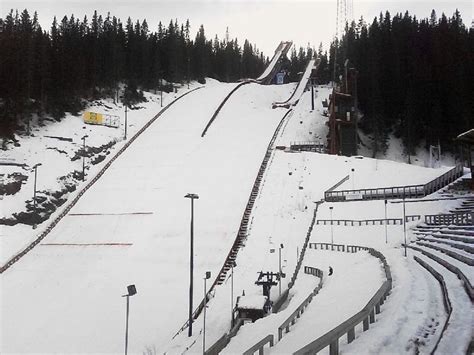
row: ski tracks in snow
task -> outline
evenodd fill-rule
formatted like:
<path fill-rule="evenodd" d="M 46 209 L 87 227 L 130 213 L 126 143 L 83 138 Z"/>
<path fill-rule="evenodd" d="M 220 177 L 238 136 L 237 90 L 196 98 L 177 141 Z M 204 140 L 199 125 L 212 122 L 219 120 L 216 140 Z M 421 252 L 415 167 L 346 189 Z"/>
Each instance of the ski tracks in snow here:
<path fill-rule="evenodd" d="M 416 353 L 429 354 L 434 346 L 441 333 L 446 317 L 443 306 L 442 296 L 438 281 L 413 260 L 409 257 L 400 261 L 400 256 L 395 254 L 393 258 L 387 257 L 393 276 L 393 289 L 386 302 L 386 307 L 381 308 L 381 313 L 377 321 L 371 327 L 368 333 L 356 338 L 354 342 L 341 348 L 341 353 L 359 353 L 370 354 L 393 353 Z M 394 250 L 398 254 L 401 250 Z"/>

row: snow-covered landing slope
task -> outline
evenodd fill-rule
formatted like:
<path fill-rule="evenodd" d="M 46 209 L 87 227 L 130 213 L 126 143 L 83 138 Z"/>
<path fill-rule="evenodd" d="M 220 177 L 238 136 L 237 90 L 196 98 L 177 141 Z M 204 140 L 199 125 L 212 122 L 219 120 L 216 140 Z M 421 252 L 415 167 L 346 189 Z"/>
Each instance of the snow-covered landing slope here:
<path fill-rule="evenodd" d="M 208 269 L 216 274 L 234 239 L 246 201 L 268 142 L 281 118 L 280 112 L 271 109 L 271 102 L 288 95 L 288 88 L 251 85 L 242 90 L 205 139 L 199 137 L 203 127 L 229 88 L 226 84 L 216 84 L 189 95 L 160 118 L 119 158 L 42 243 L 2 276 L 2 339 L 0 352 L 118 353 L 122 351 L 125 306 L 123 297 L 126 285 L 134 283 L 139 293 L 131 299 L 129 351 L 142 352 L 148 346 L 158 346 L 169 339 L 187 317 L 189 238 L 189 200 L 183 196 L 190 191 L 201 196 L 195 203 L 195 281 Z M 194 300 L 198 304 L 202 296 L 197 285 Z"/>
<path fill-rule="evenodd" d="M 444 171 L 414 167 L 410 165 L 355 158 L 340 157 L 314 153 L 296 153 L 276 150 L 269 163 L 251 220 L 250 232 L 244 248 L 240 251 L 236 261 L 238 266 L 234 269 L 234 298 L 245 290 L 246 295 L 261 294 L 261 287 L 253 285 L 259 271 L 278 271 L 278 248 L 282 243 L 282 269 L 289 276 L 283 280 L 282 290 L 285 289 L 296 263 L 297 248 L 302 245 L 311 220 L 315 201 L 319 201 L 324 195 L 324 191 L 349 173 L 354 164 L 367 176 L 373 174 L 372 183 L 381 184 L 388 176 L 392 176 L 392 182 L 402 184 L 410 182 L 410 174 L 420 180 L 428 181 L 433 175 Z M 311 111 L 311 92 L 305 92 L 275 143 L 276 146 L 288 146 L 291 141 L 302 141 L 324 139 L 327 128 L 324 123 L 327 118 L 322 115 L 322 100 L 329 87 L 319 87 L 315 111 Z M 210 348 L 230 327 L 231 306 L 230 295 L 231 282 L 229 278 L 224 284 L 216 289 L 215 297 L 210 300 L 207 314 L 206 345 Z M 334 232 L 335 243 L 354 244 L 371 246 L 383 252 L 389 247 L 389 254 L 393 252 L 397 255 L 390 260 L 399 264 L 400 251 L 392 249 L 399 247 L 402 240 L 399 233 L 396 239 L 392 233 L 399 232 L 401 227 L 390 226 L 389 245 L 385 246 L 383 229 L 359 229 L 345 230 L 345 240 L 340 239 L 340 232 Z M 369 218 L 383 218 L 383 206 L 376 201 L 371 204 L 360 206 L 356 209 L 352 208 L 353 203 L 334 204 L 334 215 L 341 219 L 344 213 L 349 219 L 358 216 Z M 191 339 L 184 335 L 175 339 L 171 347 L 166 348 L 171 353 L 181 352 L 192 345 L 191 351 L 202 348 L 202 315 L 194 325 L 194 335 Z M 330 230 L 328 226 L 316 226 L 313 232 L 311 242 L 330 242 Z M 389 217 L 400 217 L 402 204 L 390 204 Z M 317 218 L 327 218 L 329 204 L 324 203 L 320 207 Z M 273 297 L 278 297 L 278 285 L 271 290 Z M 259 340 L 269 333 L 270 329 L 263 333 L 257 332 Z M 333 295 L 343 303 L 344 295 Z M 402 273 L 406 271 L 396 267 L 396 273 Z M 409 206 L 410 215 L 417 211 Z M 270 315 L 268 322 L 273 322 L 272 318 L 279 315 Z M 295 288 L 294 292 L 307 292 Z M 226 122 L 221 118 L 216 124 Z M 285 111 L 277 108 L 281 115 Z M 379 173 L 375 174 L 376 165 Z"/>

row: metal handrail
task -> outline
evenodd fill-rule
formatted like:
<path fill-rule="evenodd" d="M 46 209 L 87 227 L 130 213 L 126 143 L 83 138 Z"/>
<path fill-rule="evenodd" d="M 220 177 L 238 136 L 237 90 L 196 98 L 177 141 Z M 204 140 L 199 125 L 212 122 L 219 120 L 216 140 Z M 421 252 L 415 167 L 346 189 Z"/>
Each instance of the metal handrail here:
<path fill-rule="evenodd" d="M 326 201 L 346 201 L 346 195 L 355 194 L 363 194 L 362 199 L 399 198 L 404 197 L 409 198 L 426 196 L 438 190 L 462 176 L 463 170 L 463 166 L 459 164 L 447 172 L 425 184 L 410 185 L 379 188 L 371 188 L 347 190 L 332 191 L 331 189 L 327 190 L 324 195 Z"/>
<path fill-rule="evenodd" d="M 347 252 L 354 247 L 360 250 L 368 250 L 370 254 L 378 258 L 382 261 L 387 281 L 386 280 L 362 310 L 325 334 L 298 350 L 293 354 L 313 354 L 329 346 L 331 355 L 338 353 L 339 342 L 339 338 L 347 333 L 348 343 L 352 342 L 355 338 L 355 326 L 362 322 L 364 331 L 369 329 L 369 323 L 375 322 L 375 314 L 380 312 L 380 307 L 384 302 L 392 287 L 392 278 L 390 269 L 383 254 L 372 248 L 348 245 L 346 247 Z M 325 243 L 310 243 L 316 245 Z"/>
<path fill-rule="evenodd" d="M 383 218 L 379 219 L 367 219 L 361 220 L 339 219 L 320 219 L 315 222 L 319 225 L 321 224 L 326 225 L 326 224 L 333 225 L 344 225 L 344 226 L 348 225 L 352 226 L 371 225 L 383 225 L 387 224 L 388 225 L 392 224 L 394 225 L 399 224 L 403 224 L 403 218 L 388 218 L 386 219 Z M 407 222 L 413 221 L 421 219 L 421 215 L 406 215 L 405 218 Z"/>
<path fill-rule="evenodd" d="M 362 322 L 368 324 L 369 322 L 368 318 L 370 318 L 374 308 L 380 305 L 380 300 L 384 299 L 390 290 L 391 288 L 391 282 L 385 281 L 376 293 L 362 310 L 347 320 L 323 335 L 294 353 L 298 355 L 303 354 L 313 354 L 327 347 L 332 345 L 333 349 L 338 347 L 335 343 L 340 337 L 354 329 L 355 326 Z"/>
<path fill-rule="evenodd" d="M 323 272 L 319 269 L 311 267 L 305 266 L 304 271 L 305 273 L 313 275 L 320 278 L 320 282 L 316 288 L 311 292 L 288 318 L 279 326 L 278 331 L 278 342 L 282 339 L 283 335 L 283 331 L 285 328 L 287 333 L 289 330 L 289 326 L 295 323 L 296 319 L 300 317 L 304 310 L 312 300 L 314 296 L 318 294 L 323 284 Z"/>
<path fill-rule="evenodd" d="M 254 354 L 258 349 L 259 353 L 260 354 L 264 355 L 264 353 L 263 349 L 265 345 L 269 343 L 271 348 L 273 346 L 274 342 L 274 338 L 273 334 L 269 334 L 264 338 L 247 350 L 242 354 L 246 355 L 250 355 Z"/>
<path fill-rule="evenodd" d="M 472 225 L 474 222 L 474 212 L 456 212 L 449 214 L 443 214 L 425 215 L 425 223 L 429 225 L 447 225 L 451 224 L 460 225 Z"/>

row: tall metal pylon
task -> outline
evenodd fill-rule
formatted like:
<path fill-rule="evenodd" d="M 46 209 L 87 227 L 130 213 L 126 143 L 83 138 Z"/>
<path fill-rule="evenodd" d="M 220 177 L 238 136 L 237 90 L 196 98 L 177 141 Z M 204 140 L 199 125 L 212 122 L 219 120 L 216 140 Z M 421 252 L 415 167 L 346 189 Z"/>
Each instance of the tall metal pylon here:
<path fill-rule="evenodd" d="M 343 34 L 346 22 L 347 22 L 347 2 L 352 0 L 337 0 L 336 23 L 335 44 L 333 76 L 333 87 L 336 80 L 337 54 L 337 49 L 339 41 L 339 37 Z"/>

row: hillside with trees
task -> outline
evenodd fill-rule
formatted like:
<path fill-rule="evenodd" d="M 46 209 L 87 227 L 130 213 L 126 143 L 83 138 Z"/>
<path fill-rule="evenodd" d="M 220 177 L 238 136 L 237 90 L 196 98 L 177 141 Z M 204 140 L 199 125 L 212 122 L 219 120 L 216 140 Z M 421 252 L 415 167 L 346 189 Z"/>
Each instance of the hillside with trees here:
<path fill-rule="evenodd" d="M 374 138 L 372 148 L 373 154 L 384 151 L 387 147 L 388 135 L 393 133 L 395 137 L 401 138 L 408 154 L 414 154 L 416 147 L 423 143 L 427 146 L 440 143 L 444 150 L 453 150 L 453 140 L 458 134 L 474 127 L 473 117 L 474 57 L 474 30 L 466 28 L 457 10 L 450 18 L 443 13 L 439 19 L 433 9 L 430 18 L 420 20 L 407 13 L 393 16 L 388 12 L 368 24 L 362 19 L 346 27 L 345 36 L 337 43 L 338 49 L 337 77 L 342 74 L 345 57 L 358 71 L 358 90 L 359 108 L 364 115 L 359 126 Z M 330 60 L 320 66 L 320 76 L 326 76 L 334 66 L 333 58 L 335 42 L 332 42 Z"/>
<path fill-rule="evenodd" d="M 181 83 L 191 80 L 204 81 L 207 76 L 223 81 L 233 81 L 243 78 L 254 78 L 262 72 L 267 60 L 256 47 L 245 40 L 242 47 L 236 39 L 206 38 L 204 27 L 200 26 L 196 36 L 192 40 L 189 20 L 184 25 L 172 20 L 167 26 L 160 23 L 156 31 L 152 31 L 145 20 L 133 22 L 129 17 L 125 24 L 109 14 L 104 17 L 95 11 L 91 19 L 64 16 L 59 22 L 55 17 L 49 31 L 44 31 L 39 24 L 37 12 L 32 17 L 26 9 L 20 13 L 12 11 L 4 18 L 0 18 L 0 136 L 10 136 L 27 125 L 31 116 L 36 115 L 40 119 L 49 116 L 59 119 L 67 112 L 78 113 L 84 106 L 86 101 L 107 97 L 118 100 L 120 86 L 125 83 L 124 98 L 126 103 L 131 104 L 142 99 L 141 90 L 157 90 L 166 82 Z"/>

